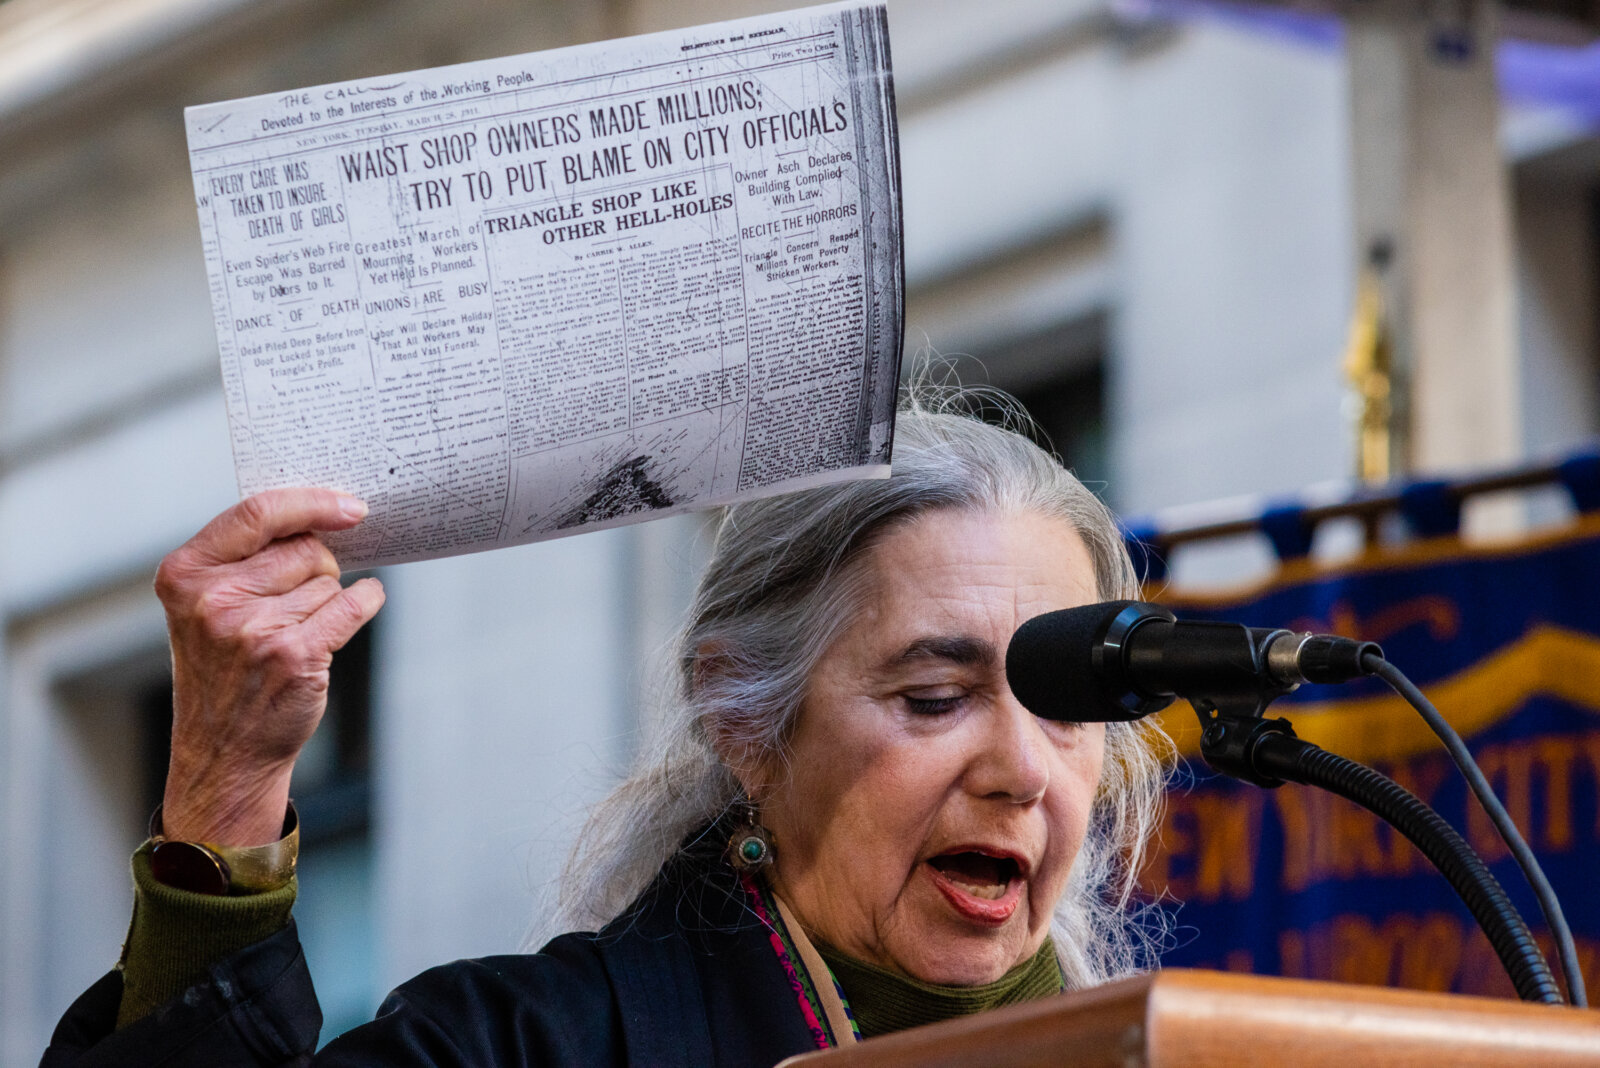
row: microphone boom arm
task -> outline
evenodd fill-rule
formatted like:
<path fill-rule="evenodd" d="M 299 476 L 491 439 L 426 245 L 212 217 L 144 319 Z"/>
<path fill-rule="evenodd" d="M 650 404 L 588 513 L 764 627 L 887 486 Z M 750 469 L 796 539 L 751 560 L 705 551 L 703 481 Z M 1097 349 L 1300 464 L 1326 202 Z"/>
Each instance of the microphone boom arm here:
<path fill-rule="evenodd" d="M 1422 801 L 1374 769 L 1329 752 L 1296 736 L 1289 720 L 1221 710 L 1216 703 L 1197 696 L 1190 698 L 1202 724 L 1201 753 L 1207 764 L 1220 773 L 1267 789 L 1291 782 L 1323 788 L 1368 809 L 1409 839 L 1447 880 L 1483 930 L 1507 972 L 1520 999 L 1553 1004 L 1565 1003 L 1551 970 L 1526 923 L 1480 857 L 1447 822 Z"/>

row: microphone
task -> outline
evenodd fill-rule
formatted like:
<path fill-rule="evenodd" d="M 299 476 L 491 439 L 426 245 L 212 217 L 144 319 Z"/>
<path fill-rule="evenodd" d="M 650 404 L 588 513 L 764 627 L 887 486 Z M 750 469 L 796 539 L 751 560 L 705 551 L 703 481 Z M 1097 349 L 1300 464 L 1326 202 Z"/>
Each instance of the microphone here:
<path fill-rule="evenodd" d="M 1367 653 L 1383 656 L 1378 644 L 1328 635 L 1298 634 L 1278 628 L 1252 628 L 1236 623 L 1179 620 L 1161 605 L 1131 601 L 1112 601 L 1048 613 L 1027 621 L 1016 632 L 1007 648 L 1006 671 L 1011 691 L 1030 712 L 1043 718 L 1075 722 L 1115 722 L 1135 720 L 1166 707 L 1177 697 L 1216 706 L 1243 708 L 1257 716 L 1268 702 L 1297 688 L 1302 682 L 1337 683 L 1370 674 L 1360 663 Z"/>

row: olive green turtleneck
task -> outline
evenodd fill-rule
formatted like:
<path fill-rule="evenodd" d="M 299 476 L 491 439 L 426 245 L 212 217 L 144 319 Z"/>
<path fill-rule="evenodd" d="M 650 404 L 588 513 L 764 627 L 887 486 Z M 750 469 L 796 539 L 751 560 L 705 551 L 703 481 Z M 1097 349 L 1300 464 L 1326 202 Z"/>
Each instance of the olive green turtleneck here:
<path fill-rule="evenodd" d="M 1062 990 L 1062 974 L 1051 941 L 1047 939 L 1037 953 L 991 983 L 968 987 L 929 984 L 849 957 L 815 939 L 814 945 L 844 991 L 857 1025 L 865 1038 L 1044 997 Z"/>

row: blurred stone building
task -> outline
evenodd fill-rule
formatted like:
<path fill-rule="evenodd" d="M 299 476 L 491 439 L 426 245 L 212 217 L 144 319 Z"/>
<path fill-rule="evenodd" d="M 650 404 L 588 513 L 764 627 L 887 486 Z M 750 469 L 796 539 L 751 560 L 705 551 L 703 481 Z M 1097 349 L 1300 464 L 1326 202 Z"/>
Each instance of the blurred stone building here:
<path fill-rule="evenodd" d="M 68 1000 L 113 963 L 129 914 L 127 859 L 159 794 L 169 713 L 164 627 L 148 582 L 160 557 L 236 498 L 181 115 L 183 105 L 709 21 L 781 6 L 723 0 L 348 0 L 0 0 L 0 857 L 0 1065 L 33 1064 Z M 1024 397 L 1074 465 L 1121 509 L 1139 511 L 1240 494 L 1279 493 L 1347 475 L 1352 455 L 1340 368 L 1355 279 L 1347 68 L 1340 48 L 1220 21 L 1173 22 L 1100 0 L 894 0 L 891 13 L 904 169 L 909 348 L 981 355 L 989 380 Z M 300 920 L 332 1032 L 368 1016 L 385 989 L 433 962 L 516 949 L 536 921 L 586 807 L 631 759 L 648 677 L 640 667 L 671 631 L 706 548 L 701 524 L 689 518 L 388 571 L 389 603 L 369 635 L 341 658 L 331 717 L 297 773 L 306 830 Z M 1597 218 L 1600 148 L 1593 131 L 1543 108 L 1510 108 L 1502 123 L 1515 231 L 1521 390 L 1505 396 L 1529 453 L 1560 449 L 1600 430 Z"/>

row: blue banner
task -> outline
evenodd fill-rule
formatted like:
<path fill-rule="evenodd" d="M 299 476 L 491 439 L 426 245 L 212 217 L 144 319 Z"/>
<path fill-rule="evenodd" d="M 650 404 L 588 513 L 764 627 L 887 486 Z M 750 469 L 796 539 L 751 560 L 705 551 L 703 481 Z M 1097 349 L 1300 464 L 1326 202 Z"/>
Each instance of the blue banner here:
<path fill-rule="evenodd" d="M 1600 936 L 1600 643 L 1600 516 L 1590 516 L 1561 531 L 1506 548 L 1467 547 L 1451 536 L 1372 554 L 1334 571 L 1291 560 L 1269 586 L 1232 596 L 1160 599 L 1184 618 L 1217 619 L 1340 634 L 1380 642 L 1388 659 L 1419 684 L 1463 737 L 1545 868 L 1574 931 L 1587 984 L 1595 987 Z M 1164 712 L 1164 722 L 1186 760 L 1169 796 L 1162 846 L 1145 881 L 1178 902 L 1176 936 L 1163 964 L 1476 994 L 1512 995 L 1512 988 L 1486 940 L 1452 890 L 1411 844 L 1364 810 L 1331 794 L 1293 784 L 1269 791 L 1220 778 L 1199 760 L 1197 720 L 1186 704 Z M 1488 862 L 1556 964 L 1545 925 L 1526 883 L 1437 739 L 1413 710 L 1374 679 L 1339 687 L 1306 687 L 1274 704 L 1267 714 L 1287 717 L 1300 735 L 1340 755 L 1375 766 L 1423 799 L 1456 827 Z"/>

